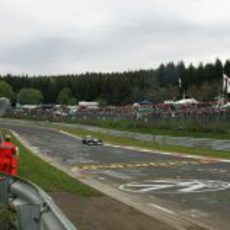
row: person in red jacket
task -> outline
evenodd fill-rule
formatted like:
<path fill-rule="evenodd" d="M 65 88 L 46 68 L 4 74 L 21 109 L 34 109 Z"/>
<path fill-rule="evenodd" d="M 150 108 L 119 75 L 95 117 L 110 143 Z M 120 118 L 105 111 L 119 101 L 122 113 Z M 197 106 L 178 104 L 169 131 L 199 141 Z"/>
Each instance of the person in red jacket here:
<path fill-rule="evenodd" d="M 11 138 L 10 135 L 6 135 L 3 142 L 0 145 L 0 171 L 2 172 L 16 176 L 17 175 L 18 161 L 18 151 L 16 146 L 11 142 Z"/>

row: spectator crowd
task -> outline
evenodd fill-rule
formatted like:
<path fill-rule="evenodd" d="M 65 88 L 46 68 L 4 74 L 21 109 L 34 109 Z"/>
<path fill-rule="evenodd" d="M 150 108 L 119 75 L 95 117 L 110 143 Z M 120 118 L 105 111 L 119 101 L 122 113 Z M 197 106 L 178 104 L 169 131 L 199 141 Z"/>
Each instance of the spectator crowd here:
<path fill-rule="evenodd" d="M 152 105 L 152 104 L 145 105 L 133 104 L 135 105 L 117 106 L 110 106 L 100 107 L 93 109 L 82 106 L 47 105 L 34 106 L 32 105 L 22 106 L 18 108 L 12 108 L 9 115 L 16 117 L 25 117 L 53 121 L 57 121 L 70 119 L 74 120 L 75 119 L 87 120 L 91 119 L 114 120 L 141 120 L 145 121 L 158 120 L 177 119 L 188 120 L 196 119 L 215 120 L 230 120 L 230 104 L 226 102 L 225 106 L 221 106 L 213 102 L 208 103 L 186 104 L 181 105 L 167 104 L 164 103 Z"/>

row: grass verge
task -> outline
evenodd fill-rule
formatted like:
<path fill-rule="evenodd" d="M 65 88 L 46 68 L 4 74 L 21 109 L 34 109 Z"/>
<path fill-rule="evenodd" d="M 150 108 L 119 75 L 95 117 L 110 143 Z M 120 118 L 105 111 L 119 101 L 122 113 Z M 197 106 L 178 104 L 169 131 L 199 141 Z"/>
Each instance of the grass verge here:
<path fill-rule="evenodd" d="M 100 119 L 96 120 L 92 119 L 93 120 L 77 120 L 74 122 L 80 124 L 96 126 L 104 128 L 113 129 L 124 131 L 135 132 L 146 134 L 159 135 L 163 135 L 179 137 L 185 137 L 183 136 L 198 138 L 226 139 L 229 140 L 230 138 L 230 131 L 229 133 L 230 127 L 229 122 L 225 121 L 201 121 L 203 120 L 197 121 L 182 121 L 164 120 L 148 122 L 139 121 L 135 121 L 119 120 L 115 121 L 111 120 L 104 120 Z"/>
<path fill-rule="evenodd" d="M 0 204 L 0 229 L 3 230 L 16 230 L 16 229 L 13 225 L 12 223 L 15 221 L 16 217 L 16 213 L 11 209 L 7 206 L 2 204 Z"/>
<path fill-rule="evenodd" d="M 153 150 L 172 152 L 184 154 L 198 155 L 203 156 L 207 156 L 211 157 L 220 158 L 230 159 L 230 151 L 221 151 L 213 150 L 202 148 L 187 147 L 168 145 L 162 145 L 150 142 L 145 141 L 141 141 L 123 137 L 112 136 L 107 134 L 102 134 L 104 133 L 90 131 L 83 129 L 75 128 L 71 128 L 58 125 L 59 126 L 53 125 L 50 126 L 57 128 L 75 135 L 80 136 L 91 135 L 101 139 L 105 142 L 127 146 L 130 146 L 142 148 Z"/>
<path fill-rule="evenodd" d="M 28 180 L 36 184 L 47 192 L 68 192 L 84 196 L 96 196 L 103 195 L 97 191 L 92 188 L 81 183 L 75 179 L 66 174 L 62 171 L 50 165 L 32 153 L 24 146 L 12 135 L 12 142 L 18 146 L 20 155 L 19 156 L 19 167 L 18 174 L 19 176 Z M 4 132 L 9 132 L 8 130 Z"/>
<path fill-rule="evenodd" d="M 92 119 L 86 119 L 88 120 L 80 119 L 76 119 L 58 118 L 50 121 L 57 122 L 61 122 L 86 125 L 118 130 L 124 131 L 135 132 L 146 134 L 181 137 L 205 138 L 220 139 L 230 140 L 230 124 L 228 120 L 224 121 L 218 120 L 214 121 L 206 120 L 194 120 L 190 121 L 184 120 L 179 121 L 173 120 L 158 120 L 151 122 L 136 121 L 128 120 L 114 120 Z M 47 117 L 38 117 L 12 116 L 8 115 L 7 117 L 13 119 L 25 120 L 34 121 L 48 121 Z"/>

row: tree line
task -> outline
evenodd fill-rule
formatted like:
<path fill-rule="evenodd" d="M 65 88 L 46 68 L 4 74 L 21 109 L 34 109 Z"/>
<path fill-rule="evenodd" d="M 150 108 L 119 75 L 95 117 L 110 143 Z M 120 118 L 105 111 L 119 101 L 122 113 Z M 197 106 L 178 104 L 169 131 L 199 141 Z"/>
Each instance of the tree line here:
<path fill-rule="evenodd" d="M 201 63 L 196 67 L 191 64 L 186 67 L 184 62 L 163 64 L 155 69 L 132 71 L 128 71 L 120 73 L 95 73 L 75 74 L 50 76 L 46 75 L 40 76 L 16 75 L 8 74 L 5 76 L 0 76 L 0 97 L 5 96 L 9 98 L 14 102 L 19 102 L 23 104 L 45 103 L 46 104 L 52 103 L 65 104 L 75 104 L 81 100 L 91 101 L 95 100 L 104 105 L 108 104 L 113 105 L 124 105 L 139 101 L 144 99 L 148 99 L 154 103 L 158 103 L 169 99 L 182 97 L 182 93 L 178 88 L 178 80 L 181 79 L 182 85 L 182 91 L 186 93 L 187 97 L 192 97 L 204 101 L 211 100 L 216 96 L 221 95 L 222 91 L 222 78 L 223 72 L 230 76 L 230 60 L 226 60 L 224 64 L 218 59 L 213 63 L 209 63 L 205 64 Z"/>

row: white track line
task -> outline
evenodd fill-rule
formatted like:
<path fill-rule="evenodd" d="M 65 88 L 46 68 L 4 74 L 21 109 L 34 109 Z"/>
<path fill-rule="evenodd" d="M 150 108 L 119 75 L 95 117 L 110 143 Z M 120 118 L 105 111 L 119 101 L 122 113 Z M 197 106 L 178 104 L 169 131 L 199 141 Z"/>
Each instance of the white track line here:
<path fill-rule="evenodd" d="M 176 214 L 174 211 L 167 209 L 155 204 L 149 203 L 148 205 L 158 209 L 165 212 L 172 214 Z"/>

